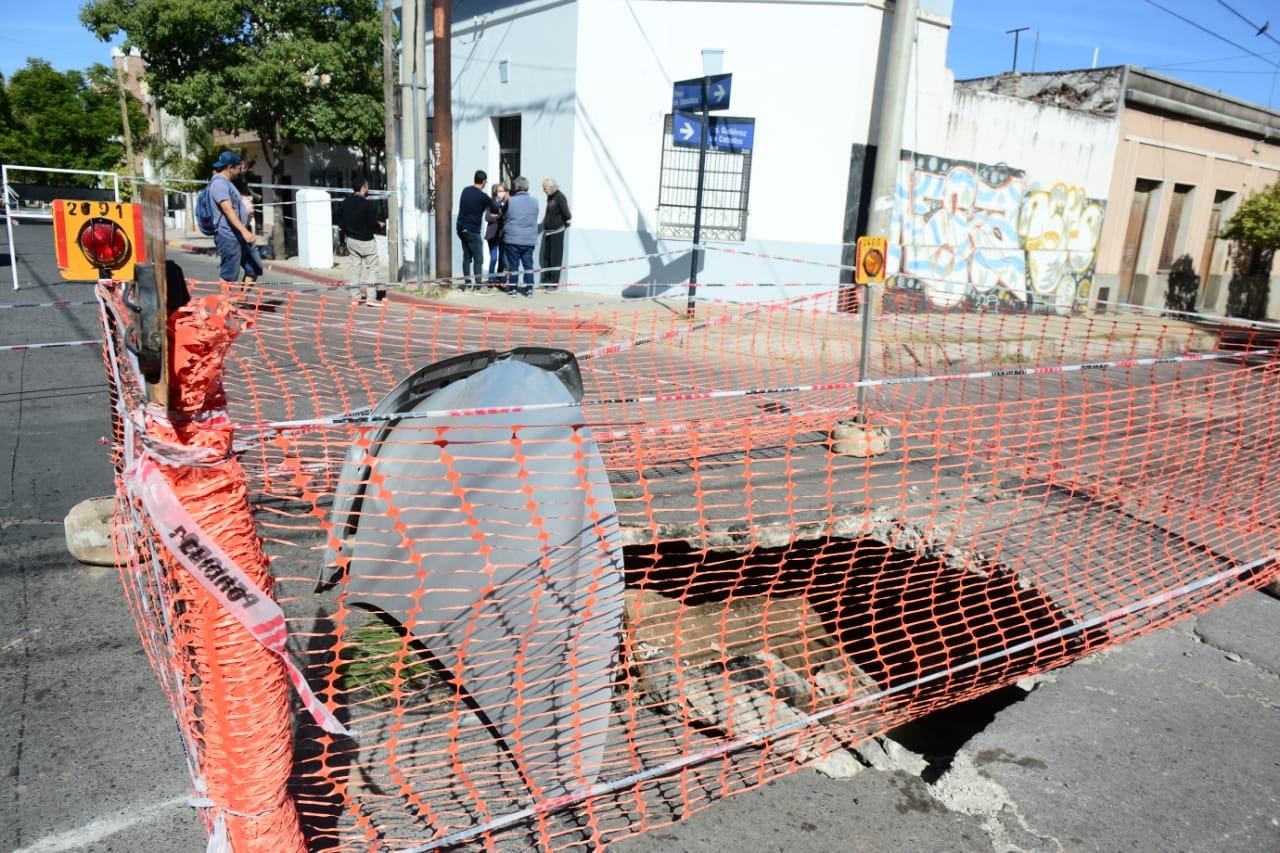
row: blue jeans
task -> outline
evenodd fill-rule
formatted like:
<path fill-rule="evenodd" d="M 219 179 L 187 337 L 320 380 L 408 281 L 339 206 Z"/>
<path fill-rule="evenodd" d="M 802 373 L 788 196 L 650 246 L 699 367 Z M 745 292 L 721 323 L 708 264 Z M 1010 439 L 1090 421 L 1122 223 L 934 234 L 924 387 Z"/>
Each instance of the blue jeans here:
<path fill-rule="evenodd" d="M 508 291 L 514 293 L 517 289 L 518 278 L 521 265 L 523 265 L 524 275 L 524 293 L 532 294 L 534 282 L 533 267 L 533 246 L 507 244 L 506 249 L 506 255 L 508 270 Z"/>
<path fill-rule="evenodd" d="M 463 287 L 468 284 L 468 275 L 472 276 L 471 283 L 479 287 L 483 282 L 483 269 L 484 241 L 480 232 L 459 230 L 458 235 L 461 241 L 463 253 L 462 259 Z"/>
<path fill-rule="evenodd" d="M 506 269 L 506 258 L 503 244 L 497 241 L 489 241 L 489 265 L 488 269 L 489 277 L 489 283 L 495 284 L 505 280 L 505 276 L 498 275 Z"/>
<path fill-rule="evenodd" d="M 240 280 L 242 266 L 245 275 L 255 279 L 261 277 L 263 269 L 256 244 L 250 245 L 238 234 L 227 234 L 219 231 L 214 234 L 215 245 L 220 259 L 219 274 L 221 281 L 236 282 Z"/>

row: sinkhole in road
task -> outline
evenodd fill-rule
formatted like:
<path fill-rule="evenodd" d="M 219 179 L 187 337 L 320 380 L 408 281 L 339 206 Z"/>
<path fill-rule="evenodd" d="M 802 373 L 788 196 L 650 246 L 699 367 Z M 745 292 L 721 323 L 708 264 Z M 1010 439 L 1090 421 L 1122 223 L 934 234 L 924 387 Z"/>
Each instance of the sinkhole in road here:
<path fill-rule="evenodd" d="M 1008 568 L 973 558 L 930 556 L 938 550 L 899 548 L 879 539 L 824 536 L 776 547 L 704 548 L 695 541 L 666 541 L 624 548 L 628 596 L 644 596 L 632 615 L 660 617 L 664 625 L 642 628 L 648 648 L 668 637 L 672 648 L 693 649 L 693 663 L 714 654 L 721 665 L 769 656 L 815 684 L 838 658 L 857 690 L 877 692 L 878 720 L 872 726 L 927 761 L 925 781 L 934 781 L 948 769 L 956 752 L 1000 712 L 1028 694 L 1014 684 L 1024 677 L 1072 661 L 1104 638 L 1091 631 L 1066 631 L 1076 620 L 1046 594 Z M 706 639 L 699 645 L 688 640 L 697 634 Z M 761 680 L 757 689 L 769 691 L 772 685 Z M 838 728 L 842 720 L 834 716 L 826 721 Z"/>

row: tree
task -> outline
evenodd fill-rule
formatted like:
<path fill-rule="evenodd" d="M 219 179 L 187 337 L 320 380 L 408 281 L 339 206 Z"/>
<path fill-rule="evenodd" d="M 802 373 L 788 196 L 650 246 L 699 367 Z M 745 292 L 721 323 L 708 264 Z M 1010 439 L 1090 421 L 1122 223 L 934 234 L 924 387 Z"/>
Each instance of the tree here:
<path fill-rule="evenodd" d="M 1269 280 L 1276 250 L 1280 247 L 1280 180 L 1246 199 L 1228 221 L 1219 237 L 1235 242 L 1232 252 L 1233 274 L 1228 289 L 1227 315 L 1251 319 L 1265 319 L 1269 295 Z"/>
<path fill-rule="evenodd" d="M 124 165 L 124 148 L 118 94 L 113 71 L 102 64 L 94 65 L 85 73 L 76 70 L 59 72 L 43 59 L 28 59 L 27 65 L 13 74 L 0 99 L 0 154 L 6 162 L 72 169 L 117 171 Z M 136 139 L 145 139 L 149 130 L 143 106 L 131 95 L 127 95 L 126 105 L 130 131 Z M 51 176 L 32 173 L 32 182 L 47 183 Z M 73 179 L 58 177 L 56 182 L 63 183 Z"/>
<path fill-rule="evenodd" d="M 136 47 L 147 65 L 148 84 L 162 107 L 170 114 L 232 133 L 247 131 L 257 134 L 274 183 L 282 183 L 289 142 L 328 142 L 379 151 L 383 145 L 381 65 L 381 24 L 376 0 L 91 0 L 83 6 L 79 19 L 97 36 L 106 41 L 123 31 L 125 50 Z"/>

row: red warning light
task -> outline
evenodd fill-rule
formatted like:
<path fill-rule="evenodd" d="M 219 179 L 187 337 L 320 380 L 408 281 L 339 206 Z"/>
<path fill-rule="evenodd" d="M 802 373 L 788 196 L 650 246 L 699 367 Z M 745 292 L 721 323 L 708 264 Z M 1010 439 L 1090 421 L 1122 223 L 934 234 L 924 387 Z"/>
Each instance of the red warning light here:
<path fill-rule="evenodd" d="M 130 241 L 124 229 L 115 221 L 104 218 L 94 218 L 87 221 L 81 229 L 77 239 L 79 247 L 91 264 L 97 269 L 117 269 L 129 260 L 130 252 Z"/>

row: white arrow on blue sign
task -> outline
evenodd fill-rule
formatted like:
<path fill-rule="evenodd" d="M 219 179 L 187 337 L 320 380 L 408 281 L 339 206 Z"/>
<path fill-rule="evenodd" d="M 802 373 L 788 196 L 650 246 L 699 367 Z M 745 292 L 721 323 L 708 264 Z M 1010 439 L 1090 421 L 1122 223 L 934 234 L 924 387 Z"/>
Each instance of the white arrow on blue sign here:
<path fill-rule="evenodd" d="M 752 150 L 754 146 L 754 118 L 709 117 L 708 122 L 710 129 L 707 140 L 707 146 L 714 149 L 738 152 Z M 674 145 L 685 147 L 698 147 L 702 144 L 703 126 L 700 115 L 678 112 L 673 115 L 672 130 L 672 140 Z"/>
<path fill-rule="evenodd" d="M 673 83 L 673 110 L 717 110 L 729 108 L 732 82 L 732 74 L 720 74 L 680 81 Z"/>
<path fill-rule="evenodd" d="M 729 108 L 732 78 L 731 74 L 711 76 L 707 78 L 707 110 L 725 109 Z"/>
<path fill-rule="evenodd" d="M 702 124 L 698 118 L 684 113 L 676 113 L 673 117 L 672 131 L 674 144 L 678 146 L 700 147 L 702 138 Z"/>

